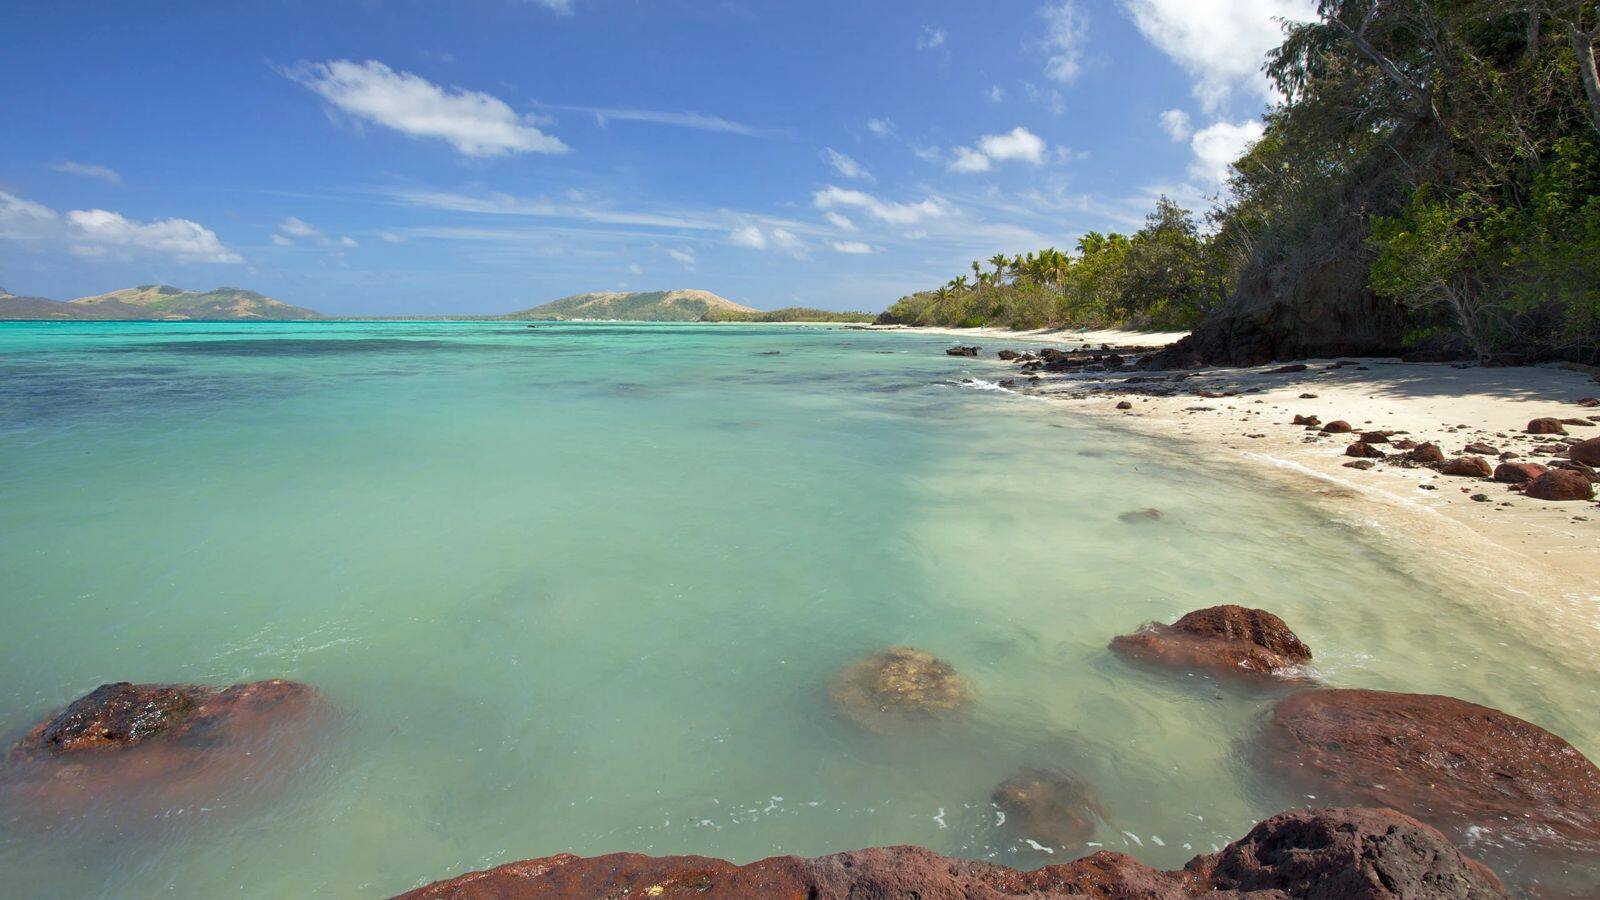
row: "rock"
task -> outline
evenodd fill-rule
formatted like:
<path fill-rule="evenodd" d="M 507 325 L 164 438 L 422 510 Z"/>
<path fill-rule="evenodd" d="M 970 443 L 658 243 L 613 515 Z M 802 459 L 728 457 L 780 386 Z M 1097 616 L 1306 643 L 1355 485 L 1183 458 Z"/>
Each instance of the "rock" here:
<path fill-rule="evenodd" d="M 1567 425 L 1585 427 L 1591 426 L 1594 424 L 1587 419 L 1573 417 L 1571 418 L 1562 418 L 1558 420 L 1562 425 Z"/>
<path fill-rule="evenodd" d="M 1381 450 L 1363 441 L 1358 441 L 1347 446 L 1344 455 L 1361 458 L 1385 458 L 1386 454 Z"/>
<path fill-rule="evenodd" d="M 1291 423 L 1295 425 L 1318 426 L 1322 423 L 1317 416 L 1305 416 L 1296 414 Z"/>
<path fill-rule="evenodd" d="M 1299 395 L 1299 399 L 1317 399 L 1319 395 L 1312 393 L 1303 393 Z"/>
<path fill-rule="evenodd" d="M 1008 349 L 1003 349 L 996 354 L 999 359 L 1005 361 L 1013 361 L 1021 358 L 1022 354 L 1016 351 Z"/>
<path fill-rule="evenodd" d="M 521 861 L 435 883 L 403 894 L 397 900 L 588 900 L 595 898 L 703 898 L 707 900 L 799 900 L 1004 900 L 1023 896 L 1043 900 L 1073 897 L 1112 900 L 1287 900 L 1493 900 L 1507 896 L 1496 875 L 1461 853 L 1439 831 L 1389 809 L 1320 809 L 1292 811 L 1268 818 L 1220 852 L 1192 859 L 1182 871 L 1162 872 L 1120 853 L 1103 851 L 1069 862 L 1025 872 L 986 862 L 945 857 L 916 846 L 877 848 L 810 858 L 772 857 L 741 866 L 704 856 L 650 857 L 628 852 L 588 858 L 567 854 Z"/>
<path fill-rule="evenodd" d="M 293 681 L 271 680 L 233 685 L 223 690 L 207 686 L 116 683 L 103 685 L 36 725 L 11 749 L 0 772 L 0 802 L 33 816 L 75 816 L 90 810 L 138 818 L 174 806 L 213 802 L 230 791 L 253 790 L 273 771 L 291 771 L 313 739 L 313 726 L 326 710 L 314 689 Z"/>
<path fill-rule="evenodd" d="M 1510 484 L 1520 484 L 1533 480 L 1548 471 L 1546 467 L 1537 463 L 1521 462 L 1503 462 L 1495 468 L 1493 475 L 1494 481 Z"/>
<path fill-rule="evenodd" d="M 1356 689 L 1316 689 L 1299 692 L 1277 702 L 1263 736 L 1261 761 L 1301 790 L 1341 802 L 1382 803 L 1456 835 L 1499 835 L 1514 840 L 1600 850 L 1600 770 L 1562 738 L 1509 714 L 1454 698 Z"/>
<path fill-rule="evenodd" d="M 1493 472 L 1493 467 L 1486 459 L 1476 456 L 1462 456 L 1449 461 L 1439 470 L 1442 474 L 1451 476 L 1481 478 L 1489 478 Z"/>
<path fill-rule="evenodd" d="M 1304 364 L 1290 364 L 1269 370 L 1264 374 L 1293 374 L 1307 371 L 1308 366 Z"/>
<path fill-rule="evenodd" d="M 1496 456 L 1500 453 L 1499 449 L 1491 445 L 1479 442 L 1474 442 L 1466 445 L 1463 449 L 1463 454 L 1487 456 Z"/>
<path fill-rule="evenodd" d="M 1579 406 L 1589 408 L 1600 407 L 1600 398 L 1590 397 L 1584 397 L 1577 402 Z"/>
<path fill-rule="evenodd" d="M 1365 443 L 1370 444 L 1375 444 L 1388 443 L 1393 433 L 1389 431 L 1369 431 L 1360 433 L 1360 440 Z"/>
<path fill-rule="evenodd" d="M 1528 482 L 1523 494 L 1530 498 L 1548 501 L 1585 501 L 1595 499 L 1594 486 L 1583 473 L 1565 469 L 1550 469 Z"/>
<path fill-rule="evenodd" d="M 1116 405 L 1116 409 L 1121 410 L 1131 410 L 1133 407 L 1132 403 L 1128 401 L 1121 401 Z"/>
<path fill-rule="evenodd" d="M 1371 459 L 1358 459 L 1342 463 L 1343 467 L 1365 471 L 1374 468 L 1375 462 Z"/>
<path fill-rule="evenodd" d="M 907 647 L 889 647 L 845 668 L 830 685 L 830 696 L 841 713 L 868 730 L 883 732 L 928 722 L 959 710 L 971 701 L 970 691 L 965 681 L 949 663 L 924 650 Z"/>
<path fill-rule="evenodd" d="M 1260 675 L 1276 673 L 1307 662 L 1312 658 L 1311 651 L 1280 618 L 1266 611 L 1233 605 L 1223 605 L 1189 613 L 1171 625 L 1151 622 L 1132 634 L 1118 636 L 1111 641 L 1110 649 L 1130 659 L 1156 665 L 1195 669 L 1210 669 L 1219 673 Z"/>
<path fill-rule="evenodd" d="M 1128 511 L 1119 515 L 1119 520 L 1126 523 L 1136 523 L 1161 520 L 1164 516 L 1161 510 L 1154 508 L 1144 508 L 1146 509 Z"/>
<path fill-rule="evenodd" d="M 945 351 L 947 355 L 954 356 L 976 357 L 981 348 L 976 346 L 958 346 L 949 348 Z"/>
<path fill-rule="evenodd" d="M 1566 434 L 1565 430 L 1558 418 L 1544 417 L 1531 420 L 1526 427 L 1526 432 L 1530 434 Z"/>
<path fill-rule="evenodd" d="M 1413 462 L 1421 464 L 1430 464 L 1443 462 L 1445 457 L 1441 448 L 1432 443 L 1424 443 L 1415 447 L 1406 454 L 1406 458 Z"/>
<path fill-rule="evenodd" d="M 1593 467 L 1600 467 L 1600 437 L 1588 439 L 1572 445 L 1568 449 L 1568 456 L 1572 461 Z"/>
<path fill-rule="evenodd" d="M 1104 812 L 1092 789 L 1078 776 L 1054 770 L 1024 768 L 996 788 L 990 799 L 1005 815 L 1005 827 L 1020 839 L 1031 839 L 1057 848 L 1079 846 L 1091 839 Z"/>
<path fill-rule="evenodd" d="M 1340 433 L 1351 433 L 1353 430 L 1347 421 L 1340 420 L 1334 420 L 1320 427 L 1322 432 L 1331 434 Z"/>

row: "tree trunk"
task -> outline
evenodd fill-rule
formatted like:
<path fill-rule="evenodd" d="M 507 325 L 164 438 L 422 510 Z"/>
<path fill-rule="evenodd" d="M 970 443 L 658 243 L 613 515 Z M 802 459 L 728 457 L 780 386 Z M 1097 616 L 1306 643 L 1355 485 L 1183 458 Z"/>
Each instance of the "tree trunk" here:
<path fill-rule="evenodd" d="M 1597 68 L 1594 46 L 1595 35 L 1581 30 L 1575 22 L 1568 22 L 1568 37 L 1577 58 L 1580 73 L 1589 105 L 1591 123 L 1597 132 L 1600 132 L 1600 72 Z"/>
<path fill-rule="evenodd" d="M 1543 12 L 1541 0 L 1530 0 L 1525 36 L 1525 55 L 1531 59 L 1536 58 L 1541 37 L 1541 25 Z"/>

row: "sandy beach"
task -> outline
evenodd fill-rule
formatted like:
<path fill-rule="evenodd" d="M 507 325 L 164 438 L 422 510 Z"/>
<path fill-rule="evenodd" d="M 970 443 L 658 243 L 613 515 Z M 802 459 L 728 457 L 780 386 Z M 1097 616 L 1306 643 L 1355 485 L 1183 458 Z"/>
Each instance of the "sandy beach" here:
<path fill-rule="evenodd" d="M 1550 462 L 1552 444 L 1600 436 L 1600 410 L 1578 402 L 1600 394 L 1600 385 L 1589 371 L 1551 366 L 1496 368 L 1404 363 L 1392 359 L 1306 360 L 1304 371 L 1284 372 L 1281 365 L 1203 370 L 1179 382 L 1127 383 L 1141 373 L 1042 374 L 1038 384 L 1019 378 L 1016 390 L 1160 439 L 1191 441 L 1211 459 L 1259 467 L 1266 476 L 1288 478 L 1309 496 L 1346 508 L 1358 497 L 1373 523 L 1432 556 L 1475 567 L 1512 589 L 1559 595 L 1574 604 L 1568 612 L 1594 627 L 1600 620 L 1600 507 L 1593 501 L 1543 502 L 1491 480 L 1443 475 L 1433 469 L 1376 459 L 1370 469 L 1351 468 L 1346 449 L 1362 431 L 1393 431 L 1393 440 L 1437 443 L 1449 460 L 1465 454 L 1467 444 L 1483 444 L 1497 452 L 1483 455 L 1493 466 L 1501 453 L 1515 453 L 1521 461 Z M 983 360 L 1000 350 L 1067 344 L 1127 348 L 1165 345 L 1182 336 L 1170 333 L 927 329 L 963 338 L 958 343 L 983 345 Z M 1292 423 L 1296 415 L 1348 421 L 1355 434 L 1330 434 Z M 1542 417 L 1593 422 L 1565 425 L 1566 436 L 1526 434 L 1529 420 Z M 1017 370 L 1010 364 L 996 364 L 996 378 L 1013 378 Z M 1404 453 L 1382 443 L 1377 447 L 1399 458 Z"/>

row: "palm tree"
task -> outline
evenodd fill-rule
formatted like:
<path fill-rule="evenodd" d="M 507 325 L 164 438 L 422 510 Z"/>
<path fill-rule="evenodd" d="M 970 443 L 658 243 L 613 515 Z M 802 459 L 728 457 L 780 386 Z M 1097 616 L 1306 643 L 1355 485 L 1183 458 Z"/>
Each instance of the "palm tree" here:
<path fill-rule="evenodd" d="M 1009 258 L 1003 253 L 998 253 L 987 261 L 995 267 L 995 280 L 998 281 L 1003 275 L 1003 273 L 1010 263 Z"/>
<path fill-rule="evenodd" d="M 968 287 L 968 281 L 967 276 L 961 275 L 952 280 L 951 285 L 957 292 L 965 291 Z"/>
<path fill-rule="evenodd" d="M 975 281 L 982 274 L 981 263 L 975 259 L 971 264 L 973 274 Z"/>

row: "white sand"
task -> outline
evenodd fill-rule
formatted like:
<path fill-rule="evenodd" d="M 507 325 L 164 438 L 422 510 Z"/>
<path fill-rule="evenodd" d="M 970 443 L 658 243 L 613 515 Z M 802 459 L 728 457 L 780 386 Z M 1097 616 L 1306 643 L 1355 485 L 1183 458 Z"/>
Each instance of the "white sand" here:
<path fill-rule="evenodd" d="M 968 345 L 978 343 L 986 351 L 1004 349 L 1008 347 L 1017 349 L 1043 344 L 1099 347 L 1102 343 L 1125 347 L 1138 346 L 1143 347 L 1164 346 L 1185 337 L 1188 332 L 1146 332 L 1108 329 L 1094 330 L 1064 329 L 1046 329 L 1023 331 L 987 327 L 978 328 L 914 327 L 891 325 L 857 326 L 865 330 L 904 331 L 921 334 L 943 334 L 962 339 L 952 343 Z"/>

